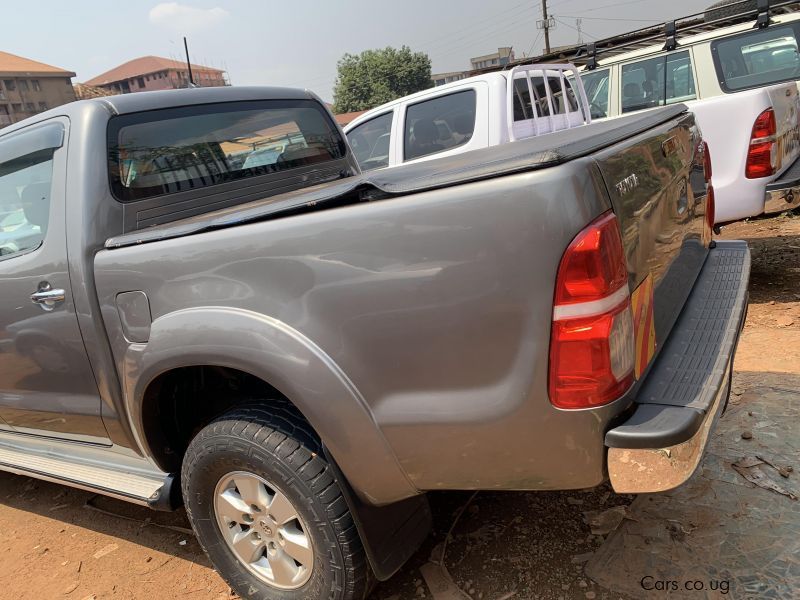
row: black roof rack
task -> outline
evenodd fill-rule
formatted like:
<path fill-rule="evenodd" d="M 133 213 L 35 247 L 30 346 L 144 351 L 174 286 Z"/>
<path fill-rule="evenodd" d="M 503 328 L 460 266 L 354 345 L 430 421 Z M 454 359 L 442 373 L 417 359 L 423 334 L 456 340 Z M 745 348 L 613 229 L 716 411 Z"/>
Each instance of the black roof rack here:
<path fill-rule="evenodd" d="M 591 69 L 595 68 L 600 60 L 663 43 L 664 50 L 673 50 L 680 46 L 680 38 L 712 31 L 724 27 L 750 21 L 755 21 L 755 27 L 763 28 L 769 25 L 771 16 L 796 12 L 800 6 L 800 0 L 780 0 L 771 2 L 767 0 L 740 0 L 724 6 L 724 11 L 719 7 L 713 8 L 675 20 L 598 40 L 588 44 L 578 45 L 560 49 L 556 52 L 534 57 L 529 57 L 509 63 L 503 67 L 491 67 L 469 72 L 473 75 L 508 69 L 518 65 L 543 62 L 544 63 L 567 61 Z M 732 9 L 735 14 L 728 14 Z"/>

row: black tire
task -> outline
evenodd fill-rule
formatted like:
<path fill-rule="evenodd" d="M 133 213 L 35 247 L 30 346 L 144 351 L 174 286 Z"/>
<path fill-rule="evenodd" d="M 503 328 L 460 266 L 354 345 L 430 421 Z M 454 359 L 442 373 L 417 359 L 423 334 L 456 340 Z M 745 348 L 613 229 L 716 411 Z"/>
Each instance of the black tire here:
<path fill-rule="evenodd" d="M 704 22 L 710 22 L 729 17 L 732 17 L 743 13 L 756 11 L 756 0 L 724 0 L 713 4 L 707 8 L 704 14 Z"/>
<path fill-rule="evenodd" d="M 182 490 L 187 513 L 200 543 L 219 573 L 241 598 L 264 600 L 362 600 L 368 592 L 370 574 L 362 544 L 342 493 L 322 452 L 317 436 L 289 402 L 270 400 L 269 406 L 249 405 L 235 409 L 215 420 L 199 432 L 189 445 L 182 466 Z M 252 473 L 280 487 L 306 525 L 312 542 L 314 559 L 310 577 L 302 587 L 289 591 L 276 588 L 254 575 L 238 560 L 221 533 L 214 511 L 214 495 L 217 484 L 228 474 L 237 471 Z"/>

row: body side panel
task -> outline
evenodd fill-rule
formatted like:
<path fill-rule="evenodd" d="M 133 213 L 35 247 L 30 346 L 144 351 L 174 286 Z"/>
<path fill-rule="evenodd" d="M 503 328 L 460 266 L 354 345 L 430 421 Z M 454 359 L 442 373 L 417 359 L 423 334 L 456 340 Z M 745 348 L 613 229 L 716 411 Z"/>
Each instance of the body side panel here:
<path fill-rule="evenodd" d="M 99 294 L 132 414 L 150 377 L 181 359 L 255 370 L 298 405 L 320 432 L 340 467 L 358 490 L 377 503 L 397 500 L 398 490 L 449 488 L 561 488 L 593 486 L 604 479 L 603 436 L 607 421 L 630 403 L 621 401 L 600 410 L 566 414 L 553 408 L 547 396 L 547 367 L 554 278 L 564 248 L 586 224 L 610 206 L 592 159 L 579 159 L 557 167 L 367 203 L 358 204 L 98 253 L 95 267 Z M 146 292 L 154 320 L 149 344 L 130 345 L 122 335 L 113 299 L 122 289 Z M 395 455 L 405 474 L 390 468 Z M 564 454 L 563 461 L 553 462 L 554 453 Z M 383 435 L 391 447 L 379 448 Z"/>

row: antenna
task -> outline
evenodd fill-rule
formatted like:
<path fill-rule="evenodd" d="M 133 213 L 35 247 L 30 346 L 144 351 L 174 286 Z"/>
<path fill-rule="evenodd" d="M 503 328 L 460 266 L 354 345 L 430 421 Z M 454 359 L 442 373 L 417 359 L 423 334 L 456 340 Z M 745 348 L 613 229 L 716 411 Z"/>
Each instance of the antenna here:
<path fill-rule="evenodd" d="M 186 61 L 187 63 L 190 87 L 195 87 L 193 77 L 192 68 L 189 57 L 187 38 L 184 36 L 183 38 L 186 56 Z"/>
<path fill-rule="evenodd" d="M 584 42 L 582 32 L 582 18 L 576 18 L 576 28 L 578 33 L 578 37 L 577 44 L 581 46 Z"/>

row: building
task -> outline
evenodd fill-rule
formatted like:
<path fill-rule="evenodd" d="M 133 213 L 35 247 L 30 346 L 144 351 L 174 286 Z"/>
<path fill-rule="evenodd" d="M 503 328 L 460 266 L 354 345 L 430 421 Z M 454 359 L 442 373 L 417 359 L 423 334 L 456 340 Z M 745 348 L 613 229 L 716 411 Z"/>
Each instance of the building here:
<path fill-rule="evenodd" d="M 71 79 L 76 73 L 12 54 L 0 51 L 0 127 L 4 127 L 35 114 L 75 100 L 75 96 Z"/>
<path fill-rule="evenodd" d="M 77 83 L 73 85 L 75 93 L 76 99 L 79 100 L 89 99 L 114 95 L 109 91 L 101 88 L 80 83 Z"/>
<path fill-rule="evenodd" d="M 131 60 L 85 82 L 86 86 L 103 89 L 113 94 L 184 88 L 189 87 L 189 71 L 185 62 L 154 56 L 147 56 Z M 194 84 L 199 87 L 215 87 L 228 85 L 225 71 L 207 66 L 191 64 Z"/>
<path fill-rule="evenodd" d="M 515 59 L 514 53 L 512 47 L 500 47 L 497 52 L 491 54 L 470 58 L 472 71 L 490 67 L 504 66 Z"/>
<path fill-rule="evenodd" d="M 469 73 L 464 71 L 457 72 L 450 72 L 435 74 L 431 75 L 435 86 L 439 86 L 456 81 L 463 79 L 469 76 Z"/>
<path fill-rule="evenodd" d="M 435 86 L 439 86 L 466 78 L 470 76 L 472 71 L 493 67 L 502 67 L 507 65 L 515 60 L 515 56 L 512 47 L 500 47 L 497 52 L 491 54 L 470 58 L 471 69 L 466 71 L 459 71 L 433 74 L 431 78 Z"/>
<path fill-rule="evenodd" d="M 342 127 L 344 127 L 367 111 L 358 111 L 352 112 L 338 114 L 334 115 L 336 122 Z"/>

